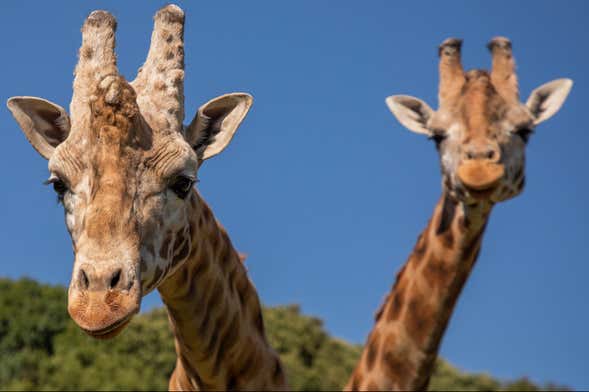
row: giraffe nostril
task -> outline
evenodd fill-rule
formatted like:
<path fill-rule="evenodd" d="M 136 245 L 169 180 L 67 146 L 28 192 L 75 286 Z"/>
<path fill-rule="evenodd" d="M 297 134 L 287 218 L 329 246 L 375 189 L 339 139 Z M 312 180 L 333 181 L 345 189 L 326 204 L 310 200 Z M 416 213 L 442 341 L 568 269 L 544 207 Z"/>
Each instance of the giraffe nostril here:
<path fill-rule="evenodd" d="M 495 151 L 493 150 L 489 150 L 487 153 L 486 158 L 489 159 L 493 159 L 495 155 Z"/>
<path fill-rule="evenodd" d="M 112 289 L 116 287 L 120 280 L 122 271 L 121 269 L 117 269 L 112 276 L 112 277 L 109 284 L 109 289 Z"/>
<path fill-rule="evenodd" d="M 469 152 L 466 153 L 466 158 L 470 160 L 473 159 L 474 159 L 474 155 L 473 153 L 469 151 Z"/>
<path fill-rule="evenodd" d="M 87 276 L 87 275 L 83 269 L 81 269 L 79 274 L 79 278 L 78 282 L 82 289 L 87 290 L 89 286 L 89 280 Z"/>

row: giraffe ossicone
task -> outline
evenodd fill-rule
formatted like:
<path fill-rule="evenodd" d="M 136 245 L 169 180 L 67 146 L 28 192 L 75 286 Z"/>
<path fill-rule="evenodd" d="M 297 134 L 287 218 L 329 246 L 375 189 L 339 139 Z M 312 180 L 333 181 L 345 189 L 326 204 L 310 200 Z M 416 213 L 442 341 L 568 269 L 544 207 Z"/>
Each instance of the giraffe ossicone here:
<path fill-rule="evenodd" d="M 64 208 L 66 225 L 71 237 L 75 258 L 68 294 L 68 310 L 73 320 L 92 337 L 105 338 L 116 336 L 139 310 L 142 297 L 157 287 L 167 307 L 176 342 L 178 360 L 170 384 L 170 389 L 281 389 L 286 384 L 280 361 L 266 340 L 259 299 L 236 250 L 224 230 L 193 186 L 201 163 L 221 152 L 228 145 L 252 104 L 252 97 L 244 93 L 233 93 L 214 98 L 200 107 L 190 125 L 184 126 L 184 12 L 176 5 L 168 5 L 156 12 L 148 55 L 135 80 L 128 83 L 117 69 L 115 50 L 116 19 L 107 11 L 93 11 L 82 26 L 82 42 L 76 67 L 69 115 L 63 108 L 42 98 L 14 96 L 6 103 L 32 146 L 49 161 L 49 182 L 53 185 Z"/>
<path fill-rule="evenodd" d="M 442 195 L 425 230 L 420 236 L 406 263 L 397 275 L 395 283 L 376 316 L 375 326 L 369 335 L 362 356 L 346 386 L 347 390 L 426 390 L 441 340 L 455 304 L 477 258 L 490 212 L 494 204 L 516 196 L 523 190 L 525 182 L 525 147 L 535 126 L 551 117 L 560 109 L 572 86 L 571 79 L 559 79 L 543 85 L 532 92 L 525 105 L 520 100 L 511 42 L 503 37 L 496 37 L 487 45 L 492 55 L 492 71 L 474 70 L 464 72 L 461 62 L 462 40 L 454 38 L 446 39 L 439 48 L 439 107 L 436 112 L 420 99 L 403 95 L 388 96 L 386 103 L 399 122 L 413 132 L 424 134 L 434 141 L 439 154 L 442 174 Z"/>

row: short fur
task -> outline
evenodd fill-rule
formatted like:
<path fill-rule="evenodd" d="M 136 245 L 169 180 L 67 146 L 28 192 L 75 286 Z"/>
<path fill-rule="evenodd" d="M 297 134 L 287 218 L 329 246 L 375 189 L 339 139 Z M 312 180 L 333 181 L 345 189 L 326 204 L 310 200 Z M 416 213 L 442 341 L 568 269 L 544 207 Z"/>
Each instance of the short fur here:
<path fill-rule="evenodd" d="M 148 57 L 134 82 L 128 83 L 118 72 L 114 53 L 116 20 L 106 11 L 95 11 L 88 16 L 82 29 L 82 43 L 76 68 L 70 118 L 60 106 L 38 98 L 14 97 L 7 104 L 30 142 L 49 162 L 50 180 L 59 191 L 65 212 L 66 226 L 71 236 L 75 258 L 68 298 L 68 310 L 74 321 L 90 335 L 100 338 L 116 336 L 138 311 L 142 297 L 157 287 L 168 309 L 178 356 L 176 367 L 170 381 L 170 389 L 284 389 L 285 379 L 279 357 L 267 343 L 258 295 L 227 234 L 192 185 L 204 160 L 221 152 L 228 144 L 251 106 L 252 98 L 244 93 L 225 94 L 203 105 L 189 126 L 184 128 L 184 100 L 183 91 L 184 59 L 183 42 L 184 12 L 174 4 L 157 11 Z"/>
<path fill-rule="evenodd" d="M 565 80 L 552 82 L 533 92 L 527 107 L 519 102 L 511 44 L 506 38 L 495 38 L 489 45 L 493 55 L 493 71 L 473 70 L 464 73 L 460 61 L 461 39 L 448 39 L 439 47 L 440 65 L 439 109 L 435 112 L 422 100 L 406 96 L 387 97 L 388 106 L 400 122 L 414 132 L 425 134 L 435 140 L 440 157 L 443 181 L 442 195 L 425 230 L 420 236 L 413 251 L 397 276 L 395 284 L 377 314 L 374 328 L 369 335 L 362 355 L 345 390 L 426 390 L 429 382 L 442 337 L 461 291 L 478 256 L 490 212 L 495 203 L 514 197 L 523 190 L 527 133 L 537 124 L 556 112 L 566 97 L 572 82 Z M 544 117 L 531 108 L 542 107 L 541 113 L 549 113 Z"/>

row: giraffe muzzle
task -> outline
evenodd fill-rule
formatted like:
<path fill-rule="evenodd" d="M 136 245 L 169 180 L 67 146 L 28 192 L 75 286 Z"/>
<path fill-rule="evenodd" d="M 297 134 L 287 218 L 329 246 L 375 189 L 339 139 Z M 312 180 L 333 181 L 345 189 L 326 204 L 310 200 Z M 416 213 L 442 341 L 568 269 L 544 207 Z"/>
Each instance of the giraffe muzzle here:
<path fill-rule="evenodd" d="M 118 335 L 140 309 L 141 293 L 140 283 L 137 275 L 132 268 L 124 268 L 112 266 L 103 266 L 86 263 L 77 268 L 69 288 L 68 299 L 68 312 L 77 325 L 89 335 L 98 338 L 110 338 Z"/>
<path fill-rule="evenodd" d="M 468 192 L 475 194 L 483 193 L 494 190 L 503 178 L 505 173 L 504 166 L 501 164 L 486 160 L 470 160 L 463 163 L 458 167 L 457 176 Z"/>

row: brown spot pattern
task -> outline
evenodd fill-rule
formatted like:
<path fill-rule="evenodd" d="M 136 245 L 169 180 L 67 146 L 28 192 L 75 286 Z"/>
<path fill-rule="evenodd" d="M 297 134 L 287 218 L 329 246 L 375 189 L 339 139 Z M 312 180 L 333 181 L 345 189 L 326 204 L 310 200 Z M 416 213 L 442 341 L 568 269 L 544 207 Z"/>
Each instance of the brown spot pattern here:
<path fill-rule="evenodd" d="M 201 276 L 205 274 L 207 271 L 209 267 L 209 262 L 205 259 L 203 257 L 203 259 L 197 262 L 195 266 L 190 269 L 191 275 L 189 279 L 192 281 L 200 280 Z"/>
<path fill-rule="evenodd" d="M 164 241 L 160 250 L 160 257 L 164 259 L 167 259 L 168 257 L 168 252 L 170 244 L 172 240 L 172 238 L 171 234 L 168 234 L 164 240 Z"/>
<path fill-rule="evenodd" d="M 437 257 L 432 254 L 428 263 L 424 266 L 423 271 L 423 275 L 427 282 L 430 287 L 434 288 L 438 288 L 440 290 L 446 287 L 451 283 L 452 279 L 452 274 L 450 273 L 450 269 L 446 264 L 443 259 Z"/>
<path fill-rule="evenodd" d="M 396 353 L 389 349 L 384 354 L 382 358 L 383 362 L 383 369 L 386 375 L 390 379 L 399 380 L 403 380 L 408 376 L 409 364 L 406 358 L 402 358 Z"/>
<path fill-rule="evenodd" d="M 450 229 L 452 221 L 454 220 L 455 212 L 456 212 L 457 202 L 449 196 L 445 194 L 443 201 L 442 208 L 439 220 L 439 224 L 436 231 L 436 235 L 441 235 Z M 451 234 L 449 238 L 445 239 L 444 245 L 449 248 L 453 245 L 453 238 Z"/>
<path fill-rule="evenodd" d="M 153 287 L 160 279 L 162 275 L 163 271 L 159 266 L 156 266 L 153 278 L 149 285 L 149 287 Z"/>
<path fill-rule="evenodd" d="M 231 261 L 235 255 L 234 251 L 233 250 L 227 242 L 224 242 L 224 246 L 222 246 L 221 252 L 219 256 L 219 260 L 222 268 L 226 273 L 228 267 L 231 263 Z"/>
<path fill-rule="evenodd" d="M 214 363 L 220 362 L 220 358 L 221 353 L 217 349 L 217 344 L 219 340 L 219 326 L 224 324 L 224 318 L 222 314 L 220 314 L 217 320 L 216 320 L 211 328 L 213 332 L 212 333 L 207 345 L 204 347 L 205 358 L 210 357 L 214 357 L 215 359 Z M 218 371 L 218 366 L 214 366 L 212 374 L 216 375 Z"/>
<path fill-rule="evenodd" d="M 184 244 L 178 253 L 173 257 L 172 264 L 175 265 L 180 261 L 185 259 L 188 255 L 190 249 L 190 245 L 189 241 L 185 241 Z"/>
<path fill-rule="evenodd" d="M 470 221 L 467 216 L 464 216 L 464 215 L 460 217 L 458 221 L 458 227 L 462 232 L 466 231 L 469 227 L 470 225 Z"/>
<path fill-rule="evenodd" d="M 378 355 L 379 335 L 378 331 L 374 331 L 370 339 L 369 339 L 366 357 L 366 367 L 368 371 L 372 370 L 375 362 L 376 356 Z"/>
<path fill-rule="evenodd" d="M 234 374 L 233 372 L 233 377 L 237 380 L 247 379 L 252 370 L 256 370 L 257 365 L 258 365 L 256 360 L 257 356 L 255 350 L 255 345 L 252 341 L 250 344 L 245 347 L 251 347 L 251 350 L 247 350 L 244 360 L 238 363 L 242 366 Z"/>
<path fill-rule="evenodd" d="M 481 229 L 476 233 L 472 239 L 465 247 L 463 251 L 463 258 L 464 258 L 470 255 L 474 252 L 474 249 L 480 245 L 480 241 L 486 227 L 486 221 L 485 223 Z"/>
<path fill-rule="evenodd" d="M 417 344 L 422 347 L 424 346 L 428 337 L 428 332 L 432 324 L 435 324 L 433 309 L 428 304 L 428 300 L 426 296 L 416 290 L 412 290 L 413 294 L 408 302 L 407 311 L 405 314 L 407 319 L 406 322 L 408 332 Z"/>
<path fill-rule="evenodd" d="M 214 373 L 217 373 L 221 363 L 221 360 L 226 357 L 233 346 L 237 343 L 239 336 L 239 313 L 235 312 L 231 320 L 227 325 L 221 336 L 220 340 L 221 342 L 219 346 L 218 353 L 215 360 L 214 367 Z"/>
<path fill-rule="evenodd" d="M 403 306 L 404 300 L 404 291 L 400 290 L 392 295 L 392 300 L 389 304 L 387 314 L 387 321 L 390 322 L 394 321 L 398 319 Z"/>
<path fill-rule="evenodd" d="M 389 301 L 387 313 L 387 321 L 390 322 L 398 319 L 404 303 L 404 299 L 405 293 L 406 283 L 404 279 L 407 264 L 402 267 L 402 268 L 397 275 L 396 281 L 394 285 L 391 293 L 388 297 Z"/>
<path fill-rule="evenodd" d="M 182 230 L 181 230 L 177 232 L 175 236 L 175 240 L 172 249 L 173 251 L 177 251 L 181 245 L 184 239 L 183 232 Z"/>
<path fill-rule="evenodd" d="M 418 262 L 421 259 L 425 252 L 427 248 L 427 232 L 422 232 L 424 233 L 421 233 L 415 246 L 413 252 L 413 254 Z"/>
<path fill-rule="evenodd" d="M 389 301 L 389 299 L 392 294 L 390 292 L 385 298 L 381 305 L 380 306 L 377 310 L 374 317 L 375 317 L 375 322 L 378 322 L 381 318 L 384 313 L 386 307 Z"/>
<path fill-rule="evenodd" d="M 353 391 L 358 391 L 361 380 L 361 378 L 357 371 L 355 372 L 352 378 L 351 389 Z"/>

